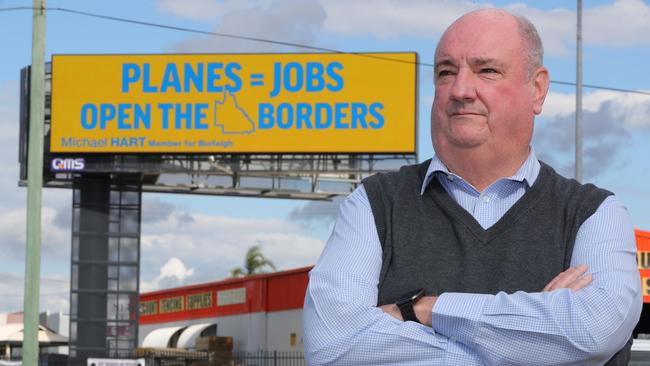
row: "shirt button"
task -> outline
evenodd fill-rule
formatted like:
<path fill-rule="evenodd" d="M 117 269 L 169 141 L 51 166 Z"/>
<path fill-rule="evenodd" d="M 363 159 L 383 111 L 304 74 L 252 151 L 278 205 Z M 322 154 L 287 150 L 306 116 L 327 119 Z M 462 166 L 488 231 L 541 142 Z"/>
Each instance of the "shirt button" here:
<path fill-rule="evenodd" d="M 453 181 L 454 180 L 454 176 L 451 175 L 447 175 L 447 178 L 449 181 Z"/>
<path fill-rule="evenodd" d="M 489 203 L 490 202 L 490 198 L 486 196 L 485 197 L 484 195 L 483 200 L 485 203 Z"/>

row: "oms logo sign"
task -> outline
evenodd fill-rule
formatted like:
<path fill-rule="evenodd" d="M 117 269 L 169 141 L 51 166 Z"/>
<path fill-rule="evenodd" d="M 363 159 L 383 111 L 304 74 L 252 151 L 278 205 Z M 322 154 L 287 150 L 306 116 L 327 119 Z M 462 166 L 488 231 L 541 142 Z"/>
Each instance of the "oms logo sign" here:
<path fill-rule="evenodd" d="M 355 153 L 414 153 L 416 128 L 416 53 L 379 53 L 375 54 L 273 54 L 241 55 L 54 55 L 52 63 L 52 119 L 51 152 L 121 152 L 292 153 L 346 152 Z"/>
<path fill-rule="evenodd" d="M 55 172 L 63 172 L 82 171 L 85 167 L 85 160 L 82 158 L 54 158 L 51 162 L 51 170 Z"/>

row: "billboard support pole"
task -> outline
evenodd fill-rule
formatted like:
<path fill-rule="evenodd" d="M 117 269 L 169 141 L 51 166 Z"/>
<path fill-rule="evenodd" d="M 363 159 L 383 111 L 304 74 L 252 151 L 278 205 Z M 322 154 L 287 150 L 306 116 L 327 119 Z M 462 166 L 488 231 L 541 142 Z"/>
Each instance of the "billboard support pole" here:
<path fill-rule="evenodd" d="M 22 365 L 36 366 L 38 362 L 38 342 L 40 267 L 41 233 L 41 202 L 43 175 L 43 161 L 44 139 L 43 134 L 45 99 L 45 0 L 33 0 L 33 16 L 32 57 L 30 79 L 30 107 L 28 165 L 27 219 L 26 230 L 26 251 L 24 297 L 23 342 L 22 346 L 23 358 Z"/>

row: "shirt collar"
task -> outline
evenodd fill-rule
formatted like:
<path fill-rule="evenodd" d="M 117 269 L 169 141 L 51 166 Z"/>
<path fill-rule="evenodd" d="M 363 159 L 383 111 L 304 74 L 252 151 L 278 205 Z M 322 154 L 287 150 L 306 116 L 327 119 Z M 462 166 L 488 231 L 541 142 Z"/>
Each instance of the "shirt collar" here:
<path fill-rule="evenodd" d="M 517 172 L 513 176 L 502 178 L 513 181 L 522 182 L 520 183 L 526 182 L 529 187 L 533 185 L 540 171 L 540 164 L 536 157 L 534 149 L 531 146 L 529 155 Z M 421 194 L 424 194 L 426 188 L 435 174 L 439 172 L 455 179 L 460 179 L 464 181 L 462 177 L 450 172 L 443 162 L 439 159 L 437 155 L 434 155 L 431 160 L 421 188 Z"/>

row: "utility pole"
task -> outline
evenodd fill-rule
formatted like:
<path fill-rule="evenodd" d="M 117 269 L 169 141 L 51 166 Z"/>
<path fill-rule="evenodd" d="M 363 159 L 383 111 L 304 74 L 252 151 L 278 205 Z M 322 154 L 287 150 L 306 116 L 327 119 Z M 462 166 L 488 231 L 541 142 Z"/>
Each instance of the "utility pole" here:
<path fill-rule="evenodd" d="M 575 125 L 575 179 L 580 182 L 582 182 L 582 144 L 582 116 L 582 86 L 583 88 L 582 76 L 582 0 L 577 0 L 577 22 L 576 55 L 576 109 L 575 114 L 576 118 Z"/>
<path fill-rule="evenodd" d="M 22 365 L 29 366 L 38 366 L 38 355 L 39 351 L 38 338 L 39 312 L 40 264 L 41 238 L 41 204 L 43 173 L 43 141 L 45 97 L 45 0 L 33 0 L 32 58 L 30 76 L 30 108 L 28 162 L 28 182 L 27 207 L 25 280 L 24 295 L 23 343 L 22 347 L 23 357 Z"/>

